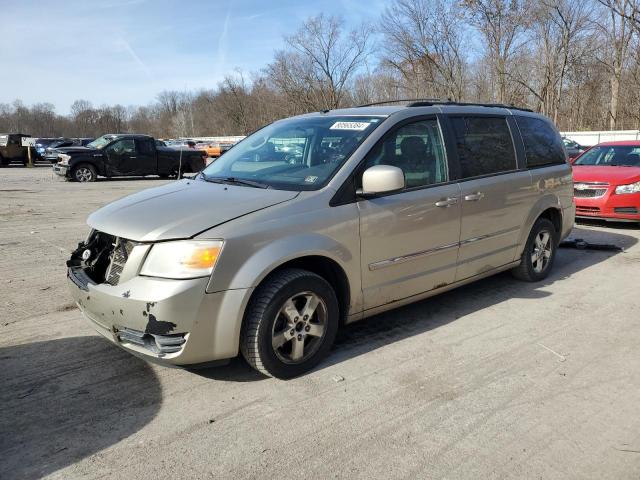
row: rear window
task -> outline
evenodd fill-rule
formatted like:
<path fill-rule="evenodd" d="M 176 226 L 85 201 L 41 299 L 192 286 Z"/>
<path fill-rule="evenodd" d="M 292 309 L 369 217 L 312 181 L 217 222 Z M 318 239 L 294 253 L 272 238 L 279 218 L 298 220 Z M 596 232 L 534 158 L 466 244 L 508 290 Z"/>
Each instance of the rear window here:
<path fill-rule="evenodd" d="M 501 117 L 480 117 L 467 116 L 451 118 L 456 140 L 456 145 L 461 171 L 461 178 L 469 178 L 513 170 L 517 169 L 514 146 L 506 119 Z"/>
<path fill-rule="evenodd" d="M 0 146 L 7 146 L 8 142 L 8 135 L 0 135 Z"/>
<path fill-rule="evenodd" d="M 562 141 L 556 131 L 544 120 L 537 118 L 522 116 L 516 116 L 516 121 L 522 137 L 525 149 L 526 162 L 527 168 L 565 163 L 565 153 Z"/>

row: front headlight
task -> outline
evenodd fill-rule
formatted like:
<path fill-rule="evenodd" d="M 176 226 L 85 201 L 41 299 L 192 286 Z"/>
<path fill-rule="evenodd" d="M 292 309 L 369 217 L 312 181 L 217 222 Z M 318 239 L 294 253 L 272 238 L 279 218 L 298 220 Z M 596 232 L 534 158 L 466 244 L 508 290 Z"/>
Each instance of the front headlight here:
<path fill-rule="evenodd" d="M 60 163 L 64 165 L 68 164 L 69 159 L 70 161 L 71 156 L 66 154 L 59 154 L 58 157 L 59 164 Z"/>
<path fill-rule="evenodd" d="M 185 279 L 209 276 L 212 272 L 220 255 L 224 242 L 220 240 L 209 240 L 197 241 L 174 241 L 157 243 L 152 246 L 139 274 L 145 276 L 178 279 Z"/>
<path fill-rule="evenodd" d="M 617 194 L 627 194 L 640 193 L 640 182 L 636 182 L 636 183 L 624 185 L 617 186 L 615 192 Z"/>

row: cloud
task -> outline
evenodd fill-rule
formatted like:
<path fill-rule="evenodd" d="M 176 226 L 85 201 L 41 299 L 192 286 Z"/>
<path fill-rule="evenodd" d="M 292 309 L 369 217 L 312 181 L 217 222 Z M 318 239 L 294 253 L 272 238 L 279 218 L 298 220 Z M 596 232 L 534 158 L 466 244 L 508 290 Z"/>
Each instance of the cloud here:
<path fill-rule="evenodd" d="M 153 79 L 153 76 L 149 68 L 142 60 L 137 54 L 131 46 L 123 37 L 119 37 L 116 41 L 116 46 L 126 51 L 129 55 L 134 61 L 149 78 L 149 79 Z"/>
<path fill-rule="evenodd" d="M 226 57 L 228 46 L 228 30 L 230 19 L 231 12 L 229 8 L 225 17 L 218 42 L 217 55 L 217 68 L 224 68 L 226 65 Z"/>

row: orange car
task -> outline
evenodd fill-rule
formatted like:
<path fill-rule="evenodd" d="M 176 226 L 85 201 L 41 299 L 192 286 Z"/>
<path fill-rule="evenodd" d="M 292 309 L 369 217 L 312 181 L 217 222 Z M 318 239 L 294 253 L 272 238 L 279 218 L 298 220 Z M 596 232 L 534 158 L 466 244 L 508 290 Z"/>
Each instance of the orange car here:
<path fill-rule="evenodd" d="M 207 154 L 208 157 L 217 158 L 220 156 L 230 148 L 231 148 L 232 144 L 224 143 L 212 143 L 202 142 L 197 144 L 195 148 L 200 150 L 204 150 Z"/>

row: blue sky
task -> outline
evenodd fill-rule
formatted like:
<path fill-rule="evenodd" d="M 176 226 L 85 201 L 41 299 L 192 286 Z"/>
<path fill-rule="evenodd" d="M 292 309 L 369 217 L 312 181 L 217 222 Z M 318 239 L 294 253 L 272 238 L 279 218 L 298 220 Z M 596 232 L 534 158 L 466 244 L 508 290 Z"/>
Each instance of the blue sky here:
<path fill-rule="evenodd" d="M 54 104 L 58 113 L 68 113 L 70 105 L 75 99 L 87 99 L 95 105 L 119 103 L 125 105 L 148 104 L 161 90 L 193 90 L 213 87 L 227 74 L 238 68 L 248 72 L 258 70 L 271 61 L 274 51 L 283 47 L 283 35 L 292 34 L 306 17 L 320 13 L 343 15 L 348 26 L 377 19 L 387 3 L 383 0 L 326 0 L 322 1 L 286 0 L 271 1 L 245 0 L 229 1 L 207 0 L 0 0 L 2 19 L 0 23 L 0 103 L 8 103 L 18 98 L 27 104 L 49 102 Z"/>

